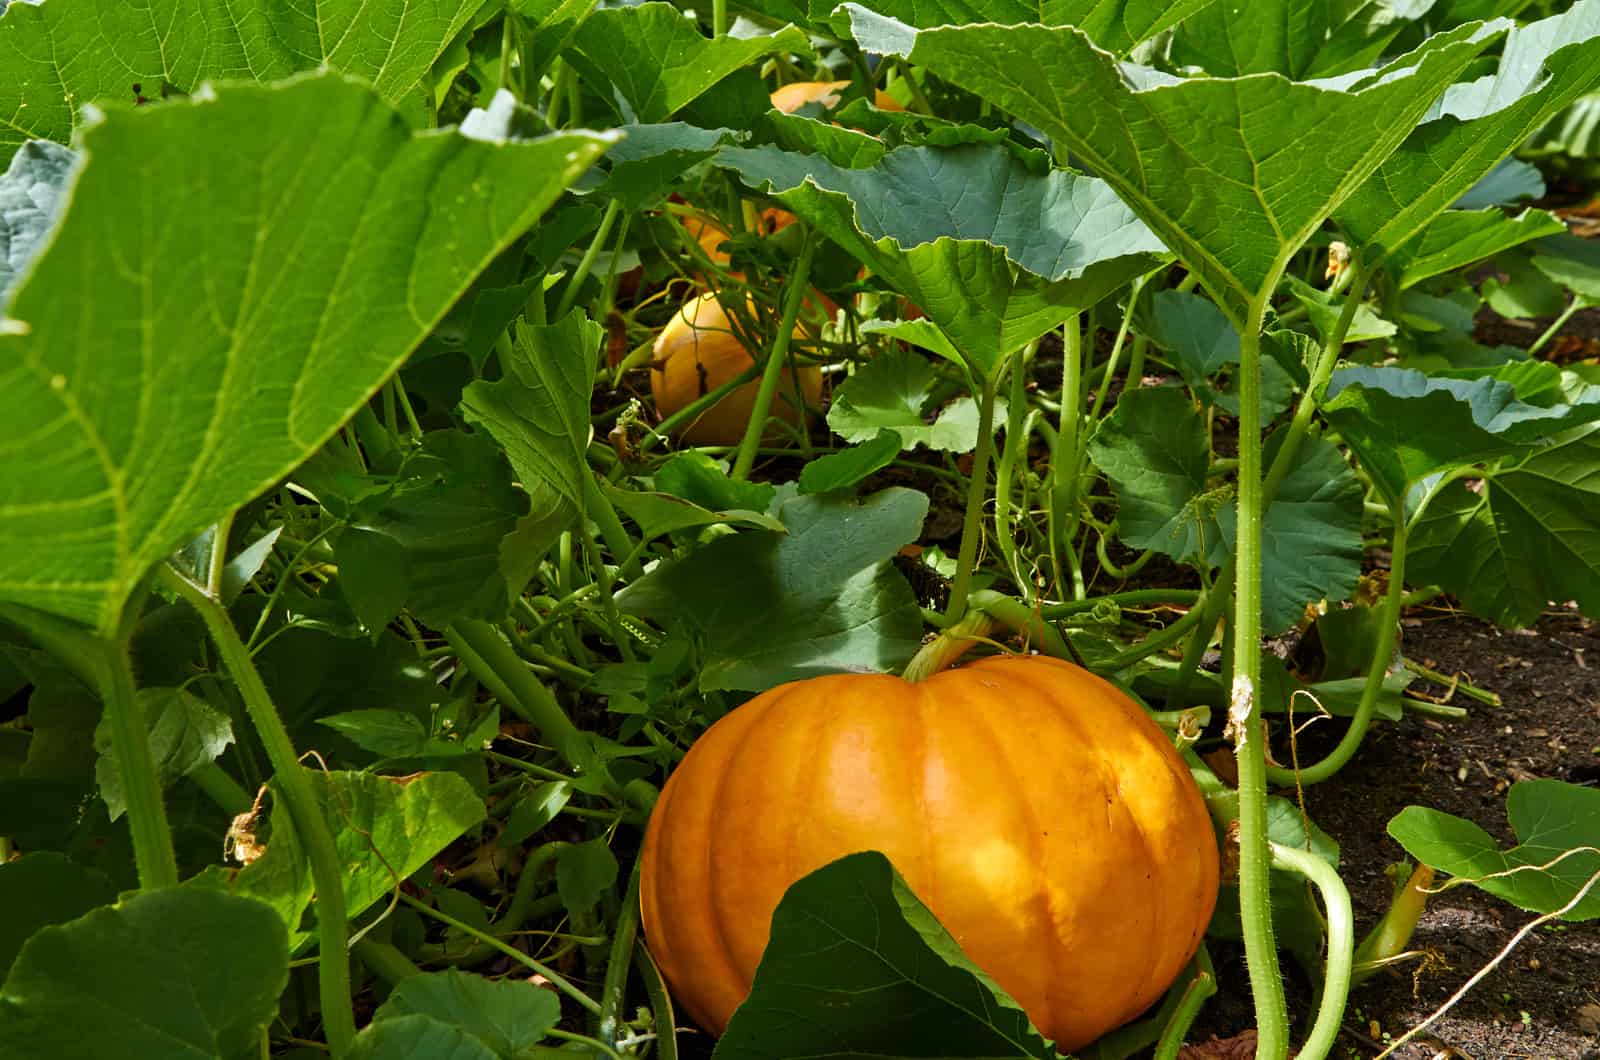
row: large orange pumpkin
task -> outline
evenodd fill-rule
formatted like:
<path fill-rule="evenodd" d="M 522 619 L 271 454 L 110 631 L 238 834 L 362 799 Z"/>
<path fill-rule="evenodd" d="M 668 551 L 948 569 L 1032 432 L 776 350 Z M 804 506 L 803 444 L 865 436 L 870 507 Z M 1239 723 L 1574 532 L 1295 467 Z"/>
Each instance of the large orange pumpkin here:
<path fill-rule="evenodd" d="M 738 375 L 754 362 L 752 355 L 736 335 L 724 309 L 713 293 L 698 296 L 681 307 L 659 334 L 653 348 L 651 387 L 657 411 L 664 417 L 673 414 Z M 742 440 L 757 397 L 759 377 L 734 390 L 682 428 L 676 436 L 688 445 L 736 445 Z M 773 397 L 769 413 L 796 427 L 803 422 L 803 412 L 793 403 L 796 374 L 808 407 L 820 403 L 823 378 L 819 366 L 808 365 L 786 373 Z"/>
<path fill-rule="evenodd" d="M 666 784 L 649 822 L 641 869 L 642 925 L 648 944 L 676 997 L 700 1024 L 719 1035 L 750 989 L 776 906 L 789 884 L 844 855 L 867 849 L 882 850 L 969 956 L 1020 1003 L 1038 1028 L 1064 1051 L 1081 1047 L 1142 1013 L 1172 983 L 1200 943 L 1216 898 L 1220 866 L 1213 831 L 1198 788 L 1165 735 L 1134 702 L 1109 683 L 1071 664 L 1044 657 L 994 657 L 914 683 L 886 675 L 833 675 L 787 684 L 761 694 L 717 722 L 696 742 Z"/>
<path fill-rule="evenodd" d="M 796 82 L 783 86 L 771 94 L 772 107 L 784 113 L 791 113 L 812 102 L 818 102 L 826 109 L 832 110 L 840 103 L 842 93 L 852 83 L 847 80 L 830 82 Z M 880 110 L 903 111 L 901 104 L 882 90 L 877 88 L 874 93 L 874 103 Z"/>

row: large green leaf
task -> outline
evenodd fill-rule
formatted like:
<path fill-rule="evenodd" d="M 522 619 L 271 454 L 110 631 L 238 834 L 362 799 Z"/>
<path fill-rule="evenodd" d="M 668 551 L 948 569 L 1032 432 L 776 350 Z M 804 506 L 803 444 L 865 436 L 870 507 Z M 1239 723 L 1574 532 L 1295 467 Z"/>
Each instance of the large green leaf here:
<path fill-rule="evenodd" d="M 102 3 L 97 0 L 51 0 L 47 3 L 13 5 L 0 20 L 0 160 L 6 159 L 27 138 L 67 142 L 82 119 L 84 104 L 161 98 L 164 84 L 189 94 L 208 81 L 272 81 L 325 67 L 369 82 L 383 100 L 396 105 L 416 95 L 451 40 L 470 25 L 481 4 L 459 0 L 323 0 L 310 4 L 284 0 L 148 0 L 142 3 Z"/>
<path fill-rule="evenodd" d="M 1426 117 L 1430 120 L 1415 129 L 1374 175 L 1337 212 L 1337 219 L 1359 243 L 1387 255 L 1421 231 L 1547 121 L 1581 95 L 1600 86 L 1600 0 L 1580 0 L 1564 13 L 1510 31 L 1496 72 L 1450 88 Z"/>
<path fill-rule="evenodd" d="M 492 980 L 454 969 L 413 976 L 398 984 L 372 1017 L 376 1023 L 416 1014 L 428 1015 L 473 1034 L 503 1060 L 516 1060 L 527 1048 L 540 1042 L 561 1017 L 558 995 L 523 980 Z"/>
<path fill-rule="evenodd" d="M 496 146 L 445 133 L 416 134 L 370 91 L 335 75 L 270 87 L 235 86 L 202 103 L 165 105 L 113 116 L 85 132 L 86 162 L 58 231 L 6 311 L 22 325 L 0 335 L 0 382 L 15 410 L 0 449 L 0 604 L 22 604 L 109 631 L 131 589 L 159 559 L 278 479 L 315 450 L 374 393 L 483 267 L 538 216 L 606 145 L 605 138 L 583 132 Z"/>
<path fill-rule="evenodd" d="M 259 902 L 196 888 L 175 888 L 137 895 L 117 905 L 97 909 L 78 919 L 39 931 L 23 948 L 0 990 L 0 1058 L 7 1060 L 146 1060 L 150 1057 L 237 1060 L 257 1057 L 264 1028 L 278 1015 L 278 1000 L 288 981 L 288 952 L 283 924 L 269 907 Z"/>
<path fill-rule="evenodd" d="M 12 158 L 6 171 L 0 175 L 0 308 L 4 307 L 10 290 L 18 280 L 60 212 L 76 156 L 71 150 L 48 141 L 26 143 Z"/>
<path fill-rule="evenodd" d="M 1389 266 L 1401 288 L 1411 287 L 1425 279 L 1492 257 L 1518 245 L 1555 234 L 1567 232 L 1561 218 L 1545 211 L 1531 209 L 1513 217 L 1491 207 L 1483 210 L 1447 210 L 1426 225 L 1419 237 L 1390 255 Z"/>
<path fill-rule="evenodd" d="M 1600 791 L 1546 778 L 1513 784 L 1506 799 L 1507 816 L 1519 842 L 1508 850 L 1476 823 L 1431 809 L 1410 805 L 1388 823 L 1388 831 L 1416 860 L 1470 881 L 1482 889 L 1527 910 L 1542 913 L 1554 912 L 1572 900 L 1600 869 L 1600 815 Z M 1562 919 L 1577 921 L 1600 918 L 1600 886 L 1595 887 Z M 1586 847 L 1591 850 L 1555 861 L 1563 854 Z M 1522 870 L 1493 879 L 1487 877 L 1512 870 Z"/>
<path fill-rule="evenodd" d="M 1493 34 L 1464 29 L 1434 38 L 1428 45 L 1381 68 L 1334 82 L 1294 83 L 1274 74 L 1181 80 L 1152 69 L 1118 63 L 1074 28 L 978 25 L 919 30 L 848 4 L 856 39 L 871 50 L 902 56 L 1002 107 L 1046 133 L 1114 187 L 1122 199 L 1198 274 L 1237 324 L 1248 302 L 1343 200 L 1370 175 L 1421 119 L 1429 105 L 1488 43 Z"/>
<path fill-rule="evenodd" d="M 776 511 L 789 532 L 744 532 L 715 540 L 680 559 L 656 568 L 617 595 L 623 610 L 648 617 L 681 621 L 700 634 L 704 642 L 699 682 L 704 689 L 762 690 L 784 682 L 836 671 L 895 671 L 913 655 L 921 635 L 921 615 L 908 583 L 887 561 L 901 548 L 918 538 L 929 501 L 921 492 L 893 487 L 859 501 L 830 496 L 802 496 L 783 501 Z"/>
<path fill-rule="evenodd" d="M 1279 73 L 1297 81 L 1306 77 L 1314 64 L 1329 29 L 1330 4 L 1323 0 L 1257 0 L 1251 3 L 1215 3 L 1183 21 L 1173 39 L 1172 58 L 1177 64 L 1198 66 L 1214 76 L 1231 77 L 1261 73 Z"/>
<path fill-rule="evenodd" d="M 1349 367 L 1333 373 L 1323 404 L 1323 414 L 1360 458 L 1367 471 L 1392 498 L 1402 497 L 1410 484 L 1440 470 L 1537 448 L 1565 430 L 1600 419 L 1600 388 L 1572 404 L 1536 405 L 1521 401 L 1513 384 L 1489 376 L 1472 379 L 1430 377 L 1417 371 L 1392 367 Z"/>
<path fill-rule="evenodd" d="M 350 1060 L 506 1060 L 466 1029 L 424 1013 L 414 1013 L 371 1023 L 358 1035 L 349 1054 Z"/>
<path fill-rule="evenodd" d="M 485 816 L 484 805 L 464 778 L 452 773 L 431 773 L 402 778 L 341 771 L 311 774 L 317 796 L 334 837 L 344 875 L 344 892 L 349 916 L 355 917 L 402 882 Z M 314 893 L 310 869 L 288 811 L 275 802 L 271 817 L 271 832 L 266 853 L 241 871 L 232 886 L 233 893 L 258 898 L 271 904 L 291 930 L 296 948 L 308 937 L 299 932 L 301 918 Z"/>
<path fill-rule="evenodd" d="M 993 373 L 1008 354 L 1149 268 L 1164 247 L 1102 181 L 1057 170 L 1036 174 L 1000 145 L 967 144 L 949 148 L 902 147 L 862 169 L 840 168 L 823 156 L 793 153 L 771 148 L 724 148 L 716 158 L 755 187 L 766 189 L 913 301 L 982 375 Z"/>
<path fill-rule="evenodd" d="M 982 22 L 1009 25 L 1031 23 L 1053 26 L 1074 25 L 1089 35 L 1099 46 L 1121 54 L 1211 5 L 1214 0 L 874 0 L 866 6 L 876 12 L 920 28 Z M 836 9 L 837 0 L 810 0 L 811 17 L 815 22 L 825 18 Z M 836 29 L 848 29 L 848 19 L 840 14 L 830 21 Z"/>
<path fill-rule="evenodd" d="M 1551 447 L 1472 486 L 1460 481 L 1449 484 L 1432 502 L 1412 532 L 1410 577 L 1418 584 L 1436 583 L 1457 596 L 1470 611 L 1504 625 L 1531 625 L 1551 602 L 1575 600 L 1586 615 L 1600 617 L 1600 481 L 1594 471 L 1600 464 L 1600 429 L 1588 426 L 1567 434 Z"/>
<path fill-rule="evenodd" d="M 716 1060 L 791 1060 L 797 1056 L 861 1060 L 874 1057 L 935 1058 L 1033 1058 L 1053 1060 L 1055 1054 L 1018 1005 L 962 953 L 961 948 L 880 853 L 869 851 L 845 856 L 792 884 L 774 912 L 770 939 L 757 970 L 750 996 L 735 1012 L 713 1055 Z"/>
<path fill-rule="evenodd" d="M 116 888 L 103 873 L 76 863 L 54 851 L 35 851 L 0 864 L 0 937 L 0 975 L 9 968 L 27 940 L 43 927 L 72 920 L 116 899 Z"/>
<path fill-rule="evenodd" d="M 707 38 L 694 23 L 670 3 L 648 2 L 630 6 L 596 10 L 574 35 L 575 49 L 566 53 L 594 84 L 610 82 L 632 113 L 623 115 L 630 121 L 649 123 L 664 122 L 731 74 L 757 60 L 776 53 L 809 52 L 807 35 L 793 27 L 749 38 L 727 36 L 714 40 Z"/>

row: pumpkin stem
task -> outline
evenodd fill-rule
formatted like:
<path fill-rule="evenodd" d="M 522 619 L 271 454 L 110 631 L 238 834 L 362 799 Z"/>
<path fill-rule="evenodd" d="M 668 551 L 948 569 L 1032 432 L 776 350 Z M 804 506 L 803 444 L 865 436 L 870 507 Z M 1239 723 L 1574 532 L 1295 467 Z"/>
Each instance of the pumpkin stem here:
<path fill-rule="evenodd" d="M 949 667 L 977 642 L 986 638 L 998 625 L 989 615 L 979 610 L 971 610 L 964 617 L 947 628 L 921 647 L 902 673 L 902 677 L 911 683 L 924 680 Z"/>

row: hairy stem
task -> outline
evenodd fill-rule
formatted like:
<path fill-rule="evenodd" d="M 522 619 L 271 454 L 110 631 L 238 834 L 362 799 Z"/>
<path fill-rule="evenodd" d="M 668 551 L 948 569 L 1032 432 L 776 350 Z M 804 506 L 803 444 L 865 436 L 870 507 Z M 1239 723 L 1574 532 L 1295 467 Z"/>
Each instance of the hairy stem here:
<path fill-rule="evenodd" d="M 319 993 L 328 1047 L 335 1059 L 346 1055 L 356 1034 L 351 1001 L 349 938 L 344 889 L 344 872 L 337 848 L 308 773 L 301 766 L 290 737 L 249 652 L 220 601 L 164 563 L 157 569 L 163 582 L 198 611 L 243 702 L 274 770 L 274 780 L 300 839 L 312 872 L 319 939 Z"/>
<path fill-rule="evenodd" d="M 179 875 L 159 777 L 150 751 L 148 723 L 138 696 L 125 637 L 117 637 L 96 641 L 101 650 L 102 692 L 105 718 L 111 739 L 111 751 L 122 781 L 128 819 L 141 889 L 147 891 L 179 884 Z"/>
<path fill-rule="evenodd" d="M 1251 300 L 1245 325 L 1240 334 L 1238 503 L 1236 553 L 1238 569 L 1233 626 L 1234 673 L 1229 704 L 1229 729 L 1235 744 L 1240 805 L 1239 859 L 1241 918 L 1258 1031 L 1257 1060 L 1280 1060 L 1287 1055 L 1288 1027 L 1285 997 L 1274 939 L 1270 885 L 1271 858 L 1268 840 L 1266 762 L 1260 704 L 1261 648 L 1262 448 L 1260 344 L 1264 313 L 1275 283 L 1269 283 Z"/>
<path fill-rule="evenodd" d="M 608 1046 L 615 1046 L 621 1024 L 627 982 L 639 924 L 639 896 L 642 859 L 635 859 L 628 886 L 614 926 L 611 948 L 608 956 L 597 1024 L 596 1037 Z"/>
<path fill-rule="evenodd" d="M 580 289 L 592 271 L 594 263 L 609 237 L 622 208 L 620 199 L 611 199 L 602 216 L 599 226 L 567 283 L 553 318 L 556 322 L 562 320 L 573 307 Z"/>

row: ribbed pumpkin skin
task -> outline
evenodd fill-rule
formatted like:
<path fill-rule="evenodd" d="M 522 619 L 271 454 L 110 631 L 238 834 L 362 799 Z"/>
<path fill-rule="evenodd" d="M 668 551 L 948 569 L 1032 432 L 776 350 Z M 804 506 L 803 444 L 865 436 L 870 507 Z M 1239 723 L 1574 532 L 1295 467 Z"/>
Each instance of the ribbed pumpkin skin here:
<path fill-rule="evenodd" d="M 1219 864 L 1212 828 L 1198 789 L 1167 738 L 1138 706 L 1109 684 L 1076 666 L 1045 657 L 996 657 L 912 683 L 886 675 L 828 675 L 771 689 L 719 720 L 697 741 L 666 784 L 648 825 L 641 870 L 642 924 L 646 939 L 676 998 L 700 1024 L 719 1035 L 751 987 L 777 903 L 790 883 L 840 857 L 868 848 L 882 851 L 973 960 L 1013 996 L 1061 1051 L 1076 1049 L 1137 1016 L 1169 986 L 1197 948 L 1217 898 Z"/>
<path fill-rule="evenodd" d="M 665 418 L 740 374 L 754 362 L 752 356 L 732 331 L 732 326 L 716 296 L 708 293 L 685 303 L 662 330 L 653 347 L 651 387 L 657 411 Z M 759 391 L 759 379 L 754 379 L 730 393 L 677 433 L 677 438 L 690 445 L 737 445 L 742 439 Z M 770 412 L 789 424 L 800 425 L 802 415 L 792 402 L 795 372 L 788 372 L 773 397 Z M 803 366 L 798 370 L 799 384 L 809 406 L 821 401 L 822 374 L 817 366 Z"/>
<path fill-rule="evenodd" d="M 845 80 L 830 82 L 796 82 L 783 86 L 771 94 L 772 107 L 784 113 L 791 113 L 812 102 L 820 102 L 825 109 L 833 109 L 840 101 L 840 94 L 852 83 Z M 874 91 L 874 104 L 879 110 L 904 111 L 903 107 L 894 99 L 880 89 Z"/>

